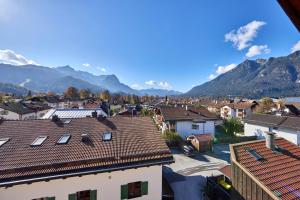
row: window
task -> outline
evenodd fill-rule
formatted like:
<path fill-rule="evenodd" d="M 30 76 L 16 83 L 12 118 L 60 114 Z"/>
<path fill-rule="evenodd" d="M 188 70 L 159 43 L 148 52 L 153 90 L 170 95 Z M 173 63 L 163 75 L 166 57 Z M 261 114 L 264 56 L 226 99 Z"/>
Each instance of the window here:
<path fill-rule="evenodd" d="M 69 140 L 71 136 L 70 134 L 63 134 L 59 139 L 57 142 L 57 144 L 66 144 Z"/>
<path fill-rule="evenodd" d="M 199 125 L 197 124 L 192 124 L 192 129 L 197 130 L 199 130 Z"/>
<path fill-rule="evenodd" d="M 68 124 L 73 120 L 70 119 L 66 119 L 68 120 L 64 121 L 64 124 Z"/>
<path fill-rule="evenodd" d="M 110 132 L 105 132 L 103 135 L 103 141 L 110 141 L 112 138 L 112 133 Z"/>
<path fill-rule="evenodd" d="M 144 195 L 148 195 L 148 182 L 142 182 L 138 181 L 140 182 L 135 182 L 129 183 L 126 185 L 122 185 L 121 188 L 121 199 L 130 199 L 143 196 Z"/>
<path fill-rule="evenodd" d="M 10 140 L 10 138 L 0 138 L 0 147 Z"/>
<path fill-rule="evenodd" d="M 97 200 L 97 191 L 95 190 L 84 190 L 86 191 L 81 191 L 73 194 L 69 194 L 69 196 L 68 200 Z"/>
<path fill-rule="evenodd" d="M 38 136 L 31 145 L 32 146 L 40 146 L 47 138 L 47 136 Z"/>

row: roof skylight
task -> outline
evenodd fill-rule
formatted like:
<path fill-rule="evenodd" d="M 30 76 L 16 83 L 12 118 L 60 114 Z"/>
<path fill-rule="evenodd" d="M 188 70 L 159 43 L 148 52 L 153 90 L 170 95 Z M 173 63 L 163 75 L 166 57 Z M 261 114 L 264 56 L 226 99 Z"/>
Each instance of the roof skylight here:
<path fill-rule="evenodd" d="M 70 119 L 66 119 L 68 120 L 64 121 L 64 124 L 68 124 L 73 120 Z"/>
<path fill-rule="evenodd" d="M 10 140 L 10 138 L 0 138 L 0 147 Z"/>
<path fill-rule="evenodd" d="M 263 159 L 263 157 L 259 154 L 257 153 L 255 149 L 252 149 L 250 148 L 245 150 L 258 161 L 262 161 Z"/>
<path fill-rule="evenodd" d="M 38 136 L 31 145 L 32 146 L 40 146 L 47 138 L 47 136 Z"/>
<path fill-rule="evenodd" d="M 103 141 L 110 141 L 112 138 L 112 133 L 110 132 L 105 132 L 103 135 Z"/>
<path fill-rule="evenodd" d="M 71 136 L 70 134 L 63 134 L 57 142 L 57 144 L 66 144 L 69 140 Z"/>

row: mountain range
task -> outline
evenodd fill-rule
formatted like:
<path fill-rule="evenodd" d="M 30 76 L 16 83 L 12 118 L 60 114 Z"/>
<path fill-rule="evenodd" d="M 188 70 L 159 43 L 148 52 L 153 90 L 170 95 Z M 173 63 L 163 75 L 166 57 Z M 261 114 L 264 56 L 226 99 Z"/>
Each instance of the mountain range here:
<path fill-rule="evenodd" d="M 65 66 L 53 68 L 35 65 L 20 65 L 0 64 L 1 83 L 10 84 L 9 87 L 15 86 L 19 90 L 15 89 L 14 91 L 18 91 L 18 94 L 21 94 L 23 91 L 20 93 L 20 88 L 23 88 L 25 90 L 31 90 L 37 92 L 46 92 L 50 91 L 58 93 L 63 93 L 70 85 L 79 89 L 89 89 L 94 92 L 100 92 L 106 89 L 113 93 L 121 92 L 123 93 L 141 95 L 145 95 L 145 94 L 162 96 L 169 95 L 177 95 L 181 93 L 179 92 L 171 90 L 153 89 L 155 88 L 140 90 L 136 90 L 131 88 L 125 84 L 121 83 L 118 78 L 114 75 L 95 75 L 84 71 L 76 70 L 69 66 Z M 0 91 L 5 92 L 9 90 L 3 86 Z"/>
<path fill-rule="evenodd" d="M 277 57 L 276 58 L 272 57 L 268 59 L 246 60 L 231 70 L 206 83 L 192 88 L 192 89 L 183 95 L 187 96 L 205 96 L 222 97 L 230 95 L 237 96 L 242 96 L 252 98 L 258 98 L 266 96 L 274 97 L 291 96 L 300 96 L 300 51 L 297 51 L 287 56 Z"/>

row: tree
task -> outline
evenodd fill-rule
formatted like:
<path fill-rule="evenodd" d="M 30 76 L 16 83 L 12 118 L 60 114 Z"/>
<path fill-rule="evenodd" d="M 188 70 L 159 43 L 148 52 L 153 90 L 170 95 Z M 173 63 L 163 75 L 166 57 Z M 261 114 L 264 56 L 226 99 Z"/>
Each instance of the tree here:
<path fill-rule="evenodd" d="M 82 89 L 79 91 L 79 95 L 80 99 L 85 99 L 89 98 L 91 93 L 89 89 Z"/>
<path fill-rule="evenodd" d="M 56 96 L 56 94 L 54 92 L 50 91 L 47 93 L 47 96 Z"/>
<path fill-rule="evenodd" d="M 237 132 L 238 133 L 243 132 L 243 125 L 240 120 L 239 120 L 235 118 L 230 118 L 226 120 L 225 120 L 224 124 L 220 126 L 221 131 L 225 134 L 232 137 L 233 136 L 235 136 Z"/>
<path fill-rule="evenodd" d="M 110 101 L 110 94 L 108 90 L 103 91 L 100 95 L 100 98 L 103 100 Z"/>
<path fill-rule="evenodd" d="M 71 100 L 75 100 L 79 99 L 79 96 L 77 88 L 73 87 L 69 87 L 64 93 L 64 97 Z"/>
<path fill-rule="evenodd" d="M 257 106 L 256 111 L 256 112 L 261 113 L 265 113 L 270 112 L 274 104 L 274 103 L 272 99 L 268 97 L 265 97 L 260 100 L 260 104 Z"/>
<path fill-rule="evenodd" d="M 28 98 L 32 97 L 32 93 L 31 90 L 29 90 L 26 97 Z"/>

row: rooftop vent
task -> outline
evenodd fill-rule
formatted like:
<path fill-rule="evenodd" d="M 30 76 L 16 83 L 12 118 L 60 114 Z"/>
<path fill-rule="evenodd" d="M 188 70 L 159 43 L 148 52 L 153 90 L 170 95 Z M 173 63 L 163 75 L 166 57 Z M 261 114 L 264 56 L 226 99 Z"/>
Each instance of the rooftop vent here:
<path fill-rule="evenodd" d="M 1 125 L 4 121 L 4 118 L 2 117 L 0 117 L 0 123 Z"/>
<path fill-rule="evenodd" d="M 102 136 L 103 141 L 110 141 L 112 138 L 112 133 L 110 132 L 106 132 L 103 134 L 103 138 Z"/>
<path fill-rule="evenodd" d="M 275 138 L 275 133 L 273 132 L 266 132 L 266 147 L 269 149 L 274 150 L 275 146 L 274 142 Z"/>
<path fill-rule="evenodd" d="M 81 135 L 81 141 L 85 143 L 90 142 L 90 138 L 88 134 L 84 133 L 82 134 Z"/>
<path fill-rule="evenodd" d="M 264 160 L 262 156 L 261 155 L 257 153 L 255 149 L 254 149 L 249 148 L 245 149 L 248 153 L 258 161 L 260 161 Z"/>
<path fill-rule="evenodd" d="M 52 118 L 51 122 L 52 120 L 52 122 L 56 122 L 60 121 L 60 119 L 57 115 L 53 115 Z"/>
<path fill-rule="evenodd" d="M 92 116 L 93 118 L 97 118 L 97 111 L 96 110 L 92 112 Z"/>

